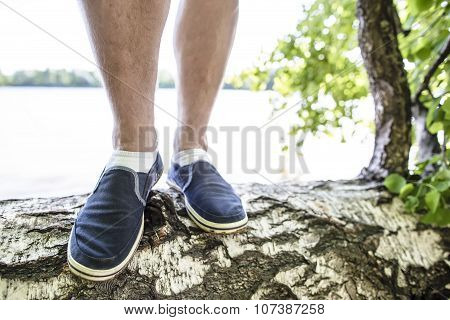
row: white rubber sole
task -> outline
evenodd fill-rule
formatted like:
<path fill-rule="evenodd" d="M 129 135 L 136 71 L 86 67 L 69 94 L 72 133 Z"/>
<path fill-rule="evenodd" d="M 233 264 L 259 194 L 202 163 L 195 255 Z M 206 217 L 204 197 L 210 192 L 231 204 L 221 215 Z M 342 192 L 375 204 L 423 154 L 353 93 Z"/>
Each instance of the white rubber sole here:
<path fill-rule="evenodd" d="M 179 192 L 183 194 L 184 200 L 188 215 L 193 222 L 201 229 L 208 232 L 214 233 L 227 234 L 236 232 L 241 230 L 245 228 L 248 222 L 248 218 L 246 214 L 245 219 L 236 222 L 224 224 L 211 222 L 205 219 L 198 214 L 192 207 L 189 203 L 186 197 L 180 188 L 169 180 L 166 180 L 167 184 Z"/>
<path fill-rule="evenodd" d="M 92 281 L 103 281 L 110 280 L 124 270 L 136 251 L 141 240 L 143 234 L 144 228 L 144 214 L 142 214 L 142 220 L 140 229 L 137 237 L 129 253 L 125 259 L 117 266 L 113 268 L 104 270 L 98 270 L 86 267 L 75 260 L 71 257 L 70 252 L 70 240 L 72 238 L 70 235 L 68 246 L 68 263 L 70 271 L 74 274 L 84 279 Z"/>

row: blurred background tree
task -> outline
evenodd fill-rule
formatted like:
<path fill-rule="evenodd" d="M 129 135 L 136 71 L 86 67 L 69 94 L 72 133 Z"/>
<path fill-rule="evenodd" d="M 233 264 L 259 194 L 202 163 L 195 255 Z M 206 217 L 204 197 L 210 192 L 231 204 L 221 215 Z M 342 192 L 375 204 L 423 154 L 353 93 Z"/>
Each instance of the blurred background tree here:
<path fill-rule="evenodd" d="M 444 0 L 349 0 L 335 1 L 315 0 L 309 6 L 305 6 L 295 30 L 281 39 L 270 54 L 262 56 L 255 66 L 245 71 L 233 81 L 237 85 L 246 85 L 255 90 L 273 89 L 278 95 L 273 101 L 275 116 L 280 116 L 292 108 L 296 108 L 298 118 L 290 131 L 293 135 L 300 131 L 316 135 L 325 134 L 340 134 L 344 124 L 353 126 L 354 130 L 363 123 L 354 111 L 371 94 L 375 103 L 375 147 L 369 166 L 361 172 L 361 178 L 378 179 L 386 178 L 385 185 L 391 191 L 400 195 L 409 211 L 423 213 L 422 221 L 443 225 L 450 223 L 450 180 L 448 143 L 450 134 L 450 93 L 448 56 L 450 52 L 449 3 Z M 412 143 L 417 152 L 410 152 Z M 293 99 L 300 102 L 289 105 Z"/>

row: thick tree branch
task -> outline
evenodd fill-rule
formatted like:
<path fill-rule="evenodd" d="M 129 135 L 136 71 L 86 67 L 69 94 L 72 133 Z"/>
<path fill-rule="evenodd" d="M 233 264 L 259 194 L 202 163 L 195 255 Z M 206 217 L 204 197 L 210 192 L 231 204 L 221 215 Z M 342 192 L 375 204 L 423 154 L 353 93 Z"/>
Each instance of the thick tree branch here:
<path fill-rule="evenodd" d="M 450 295 L 450 267 L 448 263 L 450 232 L 418 224 L 416 216 L 404 214 L 401 200 L 393 199 L 375 183 L 347 182 L 319 182 L 302 185 L 290 183 L 275 185 L 250 184 L 235 187 L 245 201 L 249 219 L 248 229 L 240 233 L 228 235 L 207 234 L 196 228 L 186 216 L 183 197 L 171 191 L 153 191 L 145 213 L 145 232 L 139 249 L 124 272 L 111 281 L 104 283 L 94 283 L 80 279 L 69 272 L 66 262 L 67 241 L 76 214 L 83 204 L 86 196 L 46 199 L 0 201 L 0 299 L 325 299 L 417 299 L 424 298 L 447 299 Z"/>

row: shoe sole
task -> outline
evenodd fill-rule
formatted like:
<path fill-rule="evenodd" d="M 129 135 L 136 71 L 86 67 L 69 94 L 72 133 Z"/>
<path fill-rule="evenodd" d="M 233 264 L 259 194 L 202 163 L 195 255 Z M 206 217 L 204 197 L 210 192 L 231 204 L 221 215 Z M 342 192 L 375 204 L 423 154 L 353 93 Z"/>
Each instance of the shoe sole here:
<path fill-rule="evenodd" d="M 144 213 L 142 217 L 141 227 L 140 228 L 139 233 L 129 253 L 125 259 L 117 266 L 113 268 L 105 270 L 98 270 L 87 267 L 76 261 L 71 257 L 70 252 L 70 242 L 72 237 L 69 238 L 68 251 L 68 260 L 69 270 L 74 274 L 84 279 L 92 281 L 104 281 L 109 280 L 116 276 L 121 272 L 125 270 L 128 264 L 135 253 L 138 247 L 143 235 L 144 227 Z"/>
<path fill-rule="evenodd" d="M 211 222 L 205 219 L 198 214 L 189 203 L 186 197 L 180 188 L 175 184 L 169 180 L 166 180 L 167 184 L 174 189 L 179 192 L 183 194 L 185 204 L 188 215 L 193 222 L 201 229 L 205 231 L 213 233 L 226 234 L 233 233 L 241 230 L 245 228 L 248 222 L 248 218 L 246 214 L 245 219 L 236 222 L 225 224 Z"/>

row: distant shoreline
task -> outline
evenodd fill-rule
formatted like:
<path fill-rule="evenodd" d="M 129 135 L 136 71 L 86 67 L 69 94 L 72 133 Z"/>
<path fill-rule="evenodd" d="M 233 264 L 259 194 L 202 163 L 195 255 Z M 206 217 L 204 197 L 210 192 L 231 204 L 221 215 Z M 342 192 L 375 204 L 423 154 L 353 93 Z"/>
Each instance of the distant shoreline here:
<path fill-rule="evenodd" d="M 77 86 L 57 85 L 20 85 L 9 84 L 5 85 L 0 85 L 0 88 L 101 88 L 104 86 Z"/>
<path fill-rule="evenodd" d="M 103 86 L 96 72 L 83 70 L 73 70 L 59 69 L 55 70 L 49 69 L 44 70 L 19 70 L 11 74 L 7 75 L 0 73 L 0 87 L 35 87 L 68 88 L 99 88 Z M 158 73 L 158 88 L 162 88 L 175 89 L 175 81 L 173 76 L 167 70 L 160 70 Z M 222 89 L 233 90 L 244 90 L 249 89 L 244 86 L 242 87 L 237 87 L 230 83 L 227 82 L 223 84 Z"/>
<path fill-rule="evenodd" d="M 103 86 L 79 86 L 57 85 L 13 85 L 10 84 L 6 85 L 0 85 L 0 88 L 84 88 L 82 89 L 90 88 L 94 89 L 103 88 Z M 225 90 L 234 90 L 238 91 L 245 90 L 250 90 L 249 88 L 241 87 L 243 88 L 238 88 L 227 86 L 227 84 L 223 84 L 225 85 L 220 89 Z M 176 89 L 176 87 L 175 86 L 171 87 L 165 86 L 159 86 L 156 88 L 161 89 Z"/>

